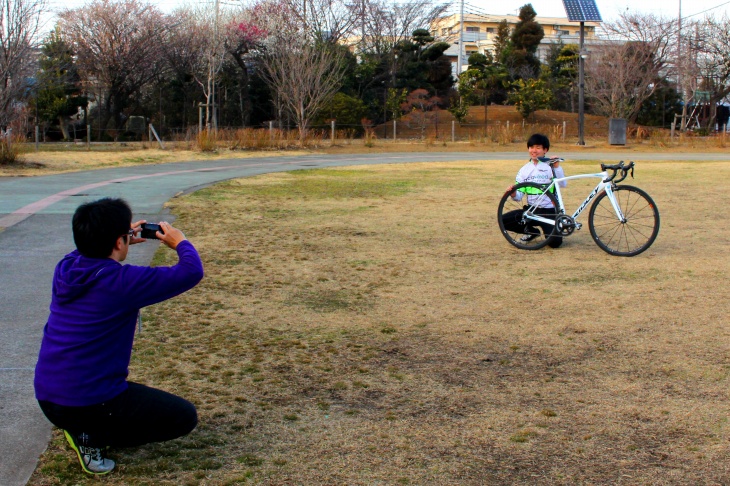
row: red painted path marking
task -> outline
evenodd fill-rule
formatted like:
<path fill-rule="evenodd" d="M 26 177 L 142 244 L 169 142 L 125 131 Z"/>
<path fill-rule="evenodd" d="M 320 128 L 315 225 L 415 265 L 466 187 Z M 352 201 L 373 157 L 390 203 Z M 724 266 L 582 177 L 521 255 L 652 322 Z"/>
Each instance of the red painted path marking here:
<path fill-rule="evenodd" d="M 0 228 L 7 228 L 22 221 L 44 209 L 68 197 L 79 193 L 85 191 L 111 184 L 131 181 L 146 178 L 194 172 L 204 172 L 236 168 L 235 166 L 230 167 L 217 167 L 164 172 L 120 178 L 85 185 L 62 191 L 27 205 L 1 218 L 0 219 Z"/>

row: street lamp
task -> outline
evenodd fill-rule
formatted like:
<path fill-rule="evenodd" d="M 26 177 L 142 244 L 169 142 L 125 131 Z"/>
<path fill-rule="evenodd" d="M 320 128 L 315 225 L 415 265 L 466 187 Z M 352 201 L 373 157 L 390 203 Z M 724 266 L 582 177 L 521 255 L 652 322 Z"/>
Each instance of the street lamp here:
<path fill-rule="evenodd" d="M 581 22 L 580 37 L 579 60 L 579 114 L 578 145 L 585 145 L 584 135 L 585 102 L 584 104 L 585 88 L 585 76 L 584 71 L 585 61 L 587 57 L 587 50 L 584 49 L 584 39 L 583 22 Z"/>
<path fill-rule="evenodd" d="M 584 136 L 584 90 L 585 84 L 584 65 L 587 52 L 584 47 L 584 25 L 586 21 L 593 22 L 603 22 L 594 0 L 563 0 L 564 7 L 567 15 L 570 22 L 580 22 L 579 67 L 579 136 L 578 145 L 585 145 Z"/>

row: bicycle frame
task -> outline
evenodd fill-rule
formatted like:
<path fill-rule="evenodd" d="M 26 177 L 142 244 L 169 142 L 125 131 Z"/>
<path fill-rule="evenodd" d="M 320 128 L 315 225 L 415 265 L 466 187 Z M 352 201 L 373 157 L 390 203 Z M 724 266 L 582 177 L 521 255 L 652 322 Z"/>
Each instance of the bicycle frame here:
<path fill-rule="evenodd" d="M 619 206 L 616 201 L 612 188 L 613 184 L 607 172 L 605 171 L 600 173 L 586 174 L 582 174 L 560 178 L 554 178 L 549 186 L 545 189 L 544 193 L 554 189 L 555 195 L 558 201 L 559 207 L 557 208 L 558 214 L 566 214 L 559 182 L 585 178 L 602 178 L 598 184 L 578 208 L 572 215 L 573 221 L 577 218 L 594 198 L 605 190 L 619 221 L 626 222 L 625 218 Z M 531 210 L 535 208 L 535 205 L 531 205 L 525 213 L 525 218 L 531 220 L 551 225 L 555 225 L 555 219 L 549 219 L 536 214 L 532 214 Z M 579 229 L 580 224 L 576 225 Z"/>

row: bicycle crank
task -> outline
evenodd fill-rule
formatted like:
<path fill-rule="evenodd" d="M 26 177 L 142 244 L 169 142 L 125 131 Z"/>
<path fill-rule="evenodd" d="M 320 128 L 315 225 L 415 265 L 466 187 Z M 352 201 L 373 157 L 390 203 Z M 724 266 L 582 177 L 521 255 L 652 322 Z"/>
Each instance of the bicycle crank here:
<path fill-rule="evenodd" d="M 577 226 L 577 224 L 573 217 L 566 215 L 559 215 L 556 219 L 556 230 L 559 235 L 563 236 L 567 236 L 573 233 Z"/>

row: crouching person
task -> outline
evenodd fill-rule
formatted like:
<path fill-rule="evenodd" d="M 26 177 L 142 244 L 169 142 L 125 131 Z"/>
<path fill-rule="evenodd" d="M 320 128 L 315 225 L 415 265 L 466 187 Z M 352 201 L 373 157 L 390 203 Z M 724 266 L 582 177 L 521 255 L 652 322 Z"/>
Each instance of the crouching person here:
<path fill-rule="evenodd" d="M 64 432 L 66 438 L 77 455 L 84 471 L 91 474 L 107 474 L 115 467 L 114 461 L 104 456 L 108 447 L 131 447 L 178 438 L 191 432 L 197 426 L 197 413 L 194 405 L 181 397 L 126 380 L 140 308 L 172 298 L 194 287 L 203 278 L 203 267 L 197 251 L 181 231 L 163 221 L 154 236 L 178 254 L 179 262 L 171 267 L 153 267 L 122 265 L 130 246 L 147 240 L 139 236 L 143 221 L 132 223 L 132 211 L 124 200 L 107 198 L 81 205 L 72 218 L 73 237 L 77 249 L 64 257 L 56 267 L 53 280 L 50 314 L 44 329 L 34 380 L 36 398 L 46 417 Z"/>

